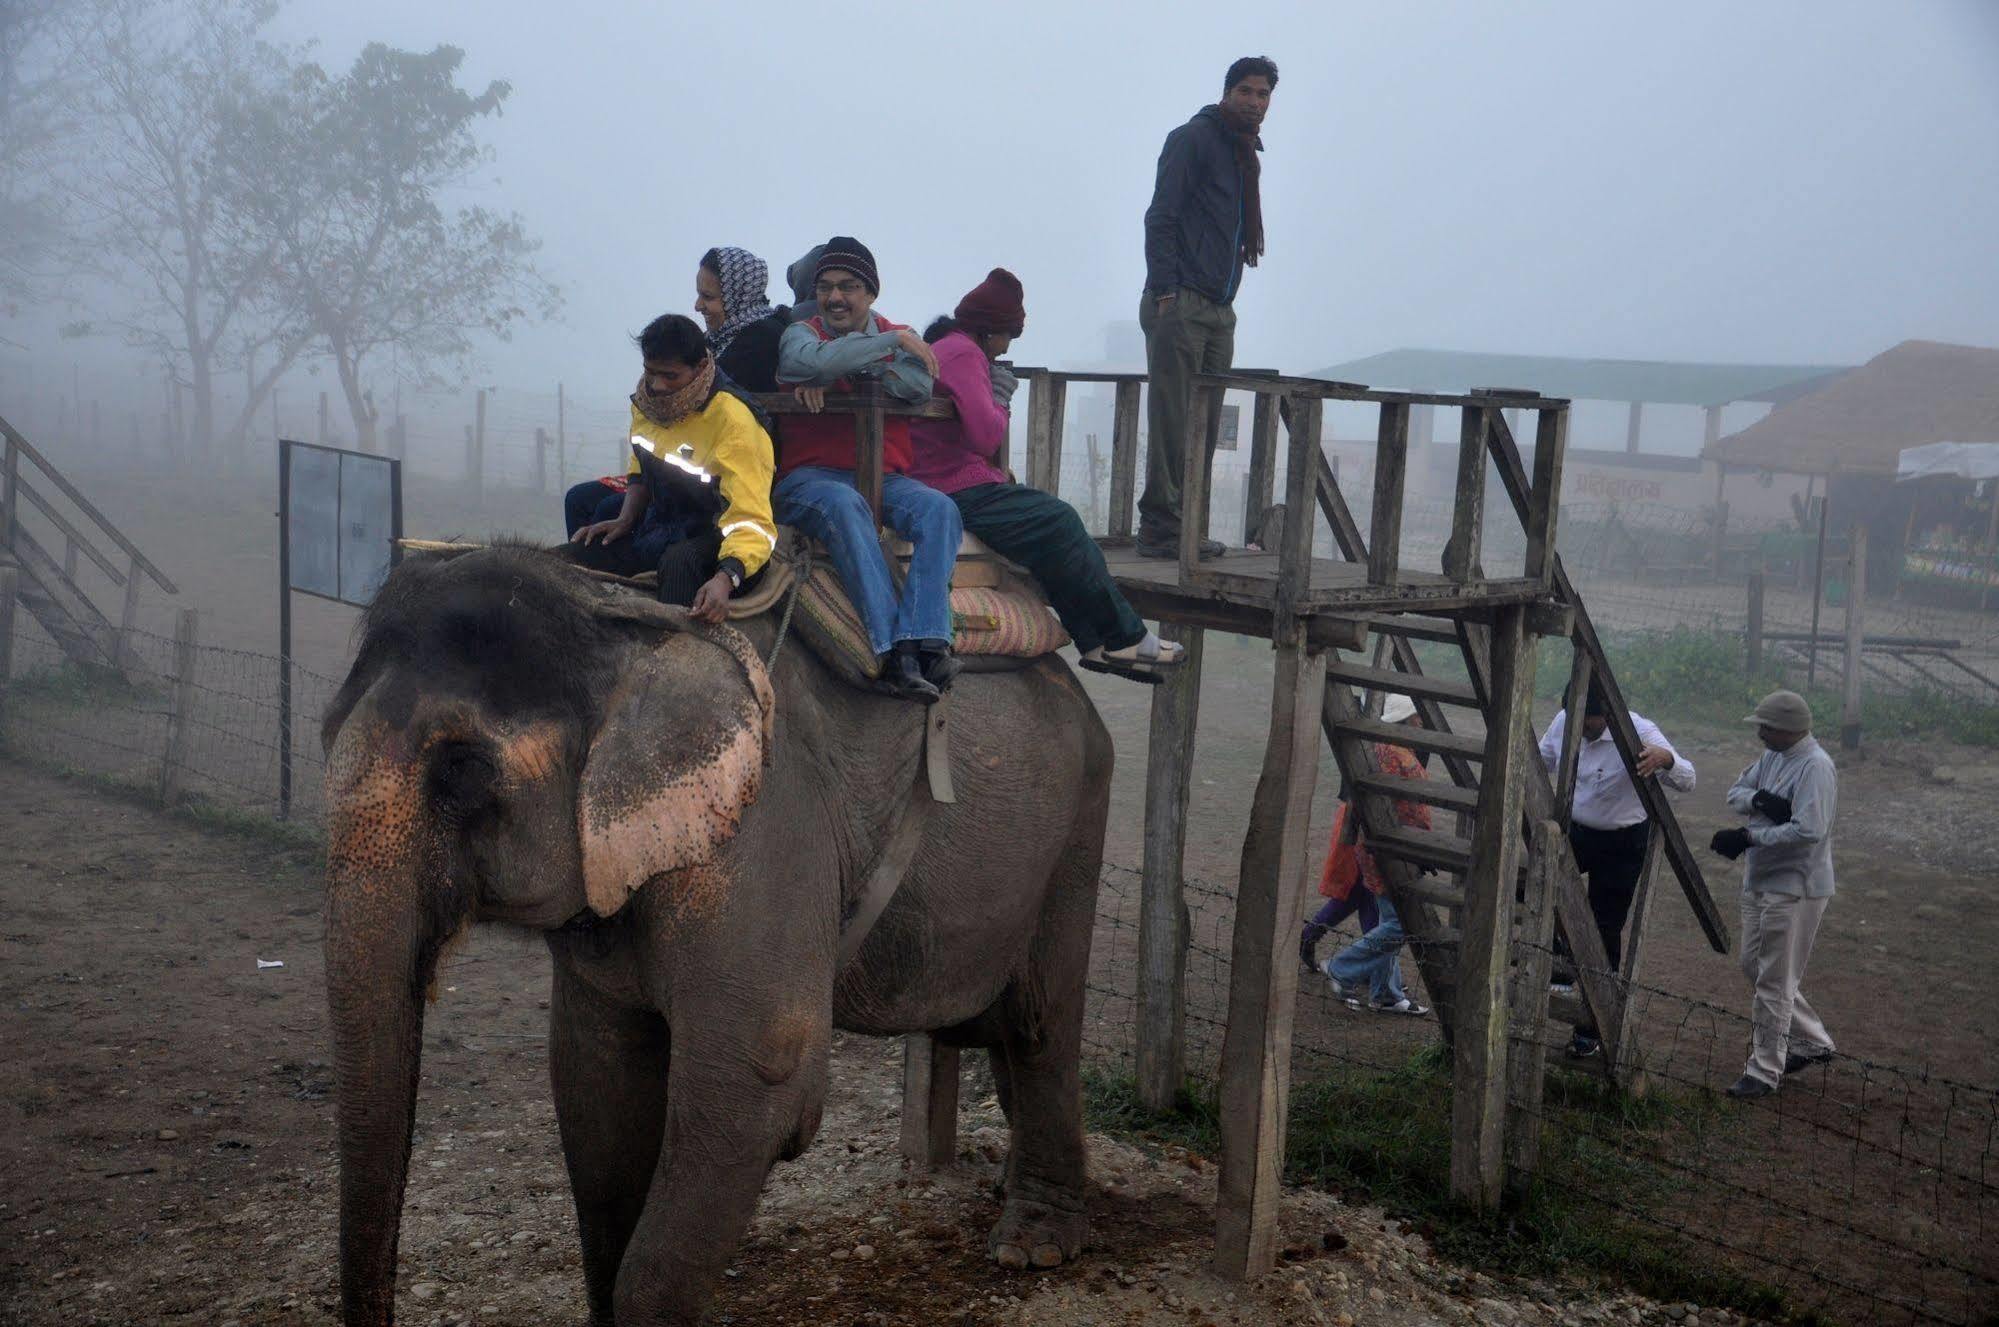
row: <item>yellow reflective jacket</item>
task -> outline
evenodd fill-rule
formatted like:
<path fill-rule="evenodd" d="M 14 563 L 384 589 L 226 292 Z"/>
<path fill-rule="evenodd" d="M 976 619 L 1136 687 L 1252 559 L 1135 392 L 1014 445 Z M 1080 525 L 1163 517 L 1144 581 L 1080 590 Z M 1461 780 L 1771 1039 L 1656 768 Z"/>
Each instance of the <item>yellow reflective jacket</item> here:
<path fill-rule="evenodd" d="M 776 546 L 776 530 L 770 495 L 775 469 L 773 444 L 767 432 L 743 401 L 726 391 L 717 391 L 702 410 L 667 428 L 648 419 L 633 405 L 631 415 L 631 442 L 700 479 L 718 484 L 724 509 L 717 521 L 723 537 L 719 558 L 736 558 L 747 578 L 765 566 Z M 640 474 L 639 458 L 633 454 L 628 463 L 627 475 Z"/>

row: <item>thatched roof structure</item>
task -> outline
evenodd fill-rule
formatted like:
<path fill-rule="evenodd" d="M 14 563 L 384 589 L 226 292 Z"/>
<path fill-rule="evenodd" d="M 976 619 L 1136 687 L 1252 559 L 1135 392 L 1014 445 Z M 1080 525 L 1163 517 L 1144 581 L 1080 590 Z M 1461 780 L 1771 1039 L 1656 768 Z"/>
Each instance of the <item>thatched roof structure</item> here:
<path fill-rule="evenodd" d="M 1999 350 L 1924 341 L 1906 341 L 1805 396 L 1777 406 L 1760 421 L 1705 448 L 1704 455 L 1732 466 L 1804 475 L 1847 474 L 1894 475 L 1901 449 L 1939 442 L 1999 442 Z"/>

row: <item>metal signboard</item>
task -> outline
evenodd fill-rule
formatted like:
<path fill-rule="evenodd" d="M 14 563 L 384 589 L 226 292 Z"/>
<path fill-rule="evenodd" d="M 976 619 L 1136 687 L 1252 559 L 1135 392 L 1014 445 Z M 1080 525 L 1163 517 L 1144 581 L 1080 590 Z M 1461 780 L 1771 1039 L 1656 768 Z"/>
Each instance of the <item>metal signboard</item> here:
<path fill-rule="evenodd" d="M 280 444 L 280 536 L 286 588 L 355 605 L 367 605 L 395 559 L 395 541 L 401 536 L 400 463 L 392 458 L 284 440 Z"/>

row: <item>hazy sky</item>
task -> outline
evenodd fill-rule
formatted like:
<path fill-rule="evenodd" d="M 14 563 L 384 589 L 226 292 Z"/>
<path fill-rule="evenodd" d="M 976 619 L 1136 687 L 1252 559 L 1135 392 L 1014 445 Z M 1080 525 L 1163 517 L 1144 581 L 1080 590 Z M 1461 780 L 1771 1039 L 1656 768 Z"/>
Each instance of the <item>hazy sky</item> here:
<path fill-rule="evenodd" d="M 1233 56 L 1268 53 L 1283 72 L 1265 132 L 1264 206 L 1269 252 L 1240 295 L 1238 361 L 1299 371 L 1401 345 L 1632 357 L 1853 363 L 1911 336 L 1999 346 L 1999 5 L 1987 0 L 1850 3 L 1323 3 L 1253 6 L 1138 3 L 706 4 L 324 0 L 292 5 L 279 24 L 285 35 L 317 38 L 324 62 L 342 67 L 365 40 L 465 47 L 470 78 L 512 81 L 486 198 L 525 215 L 568 302 L 562 319 L 488 355 L 492 381 L 554 381 L 621 396 L 631 376 L 630 334 L 659 311 L 689 311 L 697 256 L 712 244 L 739 243 L 770 260 L 777 296 L 784 264 L 832 232 L 857 234 L 878 255 L 886 314 L 920 324 L 999 264 L 1023 278 L 1030 317 L 1018 360 L 1056 363 L 1101 357 L 1105 322 L 1133 318 L 1142 277 L 1141 223 L 1162 135 L 1216 95 Z"/>

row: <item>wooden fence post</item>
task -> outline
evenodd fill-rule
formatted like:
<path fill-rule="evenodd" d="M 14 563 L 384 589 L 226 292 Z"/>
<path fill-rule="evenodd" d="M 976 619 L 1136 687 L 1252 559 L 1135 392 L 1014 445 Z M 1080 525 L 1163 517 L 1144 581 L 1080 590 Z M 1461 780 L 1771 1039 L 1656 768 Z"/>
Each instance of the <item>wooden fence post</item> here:
<path fill-rule="evenodd" d="M 900 1124 L 900 1146 L 902 1154 L 918 1167 L 935 1168 L 949 1165 L 955 1157 L 959 1087 L 960 1049 L 940 1044 L 929 1034 L 912 1034 L 904 1037 L 903 1091 Z"/>
<path fill-rule="evenodd" d="M 1851 531 L 1845 624 L 1841 741 L 1843 749 L 1858 750 L 1861 743 L 1861 657 L 1864 646 L 1864 603 L 1866 592 L 1867 555 L 1867 528 L 1864 522 L 1856 522 Z"/>
<path fill-rule="evenodd" d="M 136 629 L 141 580 L 141 569 L 137 555 L 128 558 L 120 622 L 115 654 L 119 668 L 129 667 L 135 655 L 132 639 Z"/>
<path fill-rule="evenodd" d="M 1763 661 L 1765 574 L 1759 570 L 1750 574 L 1747 581 L 1747 610 L 1745 634 L 1746 659 L 1745 663 L 1747 676 L 1752 680 L 1760 673 Z"/>
<path fill-rule="evenodd" d="M 1554 820 L 1540 820 L 1530 826 L 1532 848 L 1521 904 L 1518 958 L 1511 975 L 1510 998 L 1511 1039 L 1507 1064 L 1506 1166 L 1508 1187 L 1516 1191 L 1526 1188 L 1538 1166 L 1548 1018 L 1548 993 L 1555 919 L 1554 878 L 1560 852 L 1566 851 L 1566 829 Z"/>
<path fill-rule="evenodd" d="M 1184 848 L 1202 667 L 1204 631 L 1162 622 L 1161 635 L 1184 644 L 1188 657 L 1153 692 L 1146 770 L 1135 1063 L 1139 1100 L 1148 1110 L 1171 1110 L 1184 1077 L 1184 982 L 1189 923 L 1183 891 Z"/>
<path fill-rule="evenodd" d="M 1481 561 L 1489 425 L 1486 409 L 1466 406 L 1461 408 L 1461 426 L 1451 533 L 1443 555 L 1442 571 L 1451 581 L 1469 582 Z"/>
<path fill-rule="evenodd" d="M 536 484 L 537 492 L 547 493 L 547 457 L 548 439 L 546 429 L 537 425 L 535 432 Z"/>
<path fill-rule="evenodd" d="M 1486 1209 L 1497 1206 L 1504 1188 L 1504 1134 L 1509 1036 L 1508 978 L 1515 893 L 1521 857 L 1521 825 L 1535 660 L 1534 638 L 1526 633 L 1526 607 L 1517 604 L 1496 608 L 1489 641 L 1489 701 L 1486 742 L 1465 891 L 1453 1050 L 1450 1188 L 1454 1198 Z"/>
<path fill-rule="evenodd" d="M 1274 503 L 1277 431 L 1280 420 L 1279 402 L 1282 398 L 1273 393 L 1258 392 L 1255 397 L 1251 434 L 1250 461 L 1244 488 L 1242 540 L 1246 544 L 1259 540 L 1264 514 Z M 1272 551 L 1270 543 L 1262 543 L 1266 551 Z"/>
<path fill-rule="evenodd" d="M 12 567 L 0 567 L 0 747 L 5 745 L 5 723 L 7 699 L 11 684 L 15 610 L 18 592 L 18 571 Z"/>
<path fill-rule="evenodd" d="M 475 494 L 484 497 L 484 470 L 487 406 L 487 394 L 485 389 L 479 389 L 476 396 L 473 442 L 473 468 L 472 481 Z"/>
<path fill-rule="evenodd" d="M 1112 446 L 1111 478 L 1107 532 L 1114 537 L 1129 537 L 1133 531 L 1138 438 L 1142 384 L 1137 381 L 1120 381 L 1115 386 Z"/>
<path fill-rule="evenodd" d="M 1405 404 L 1384 401 L 1380 406 L 1371 521 L 1368 539 L 1368 582 L 1379 586 L 1399 583 L 1399 547 L 1407 460 L 1409 407 Z"/>
<path fill-rule="evenodd" d="M 188 717 L 193 702 L 198 624 L 197 609 L 185 608 L 179 611 L 175 630 L 174 683 L 167 717 L 166 740 L 161 764 L 157 795 L 160 805 L 170 808 L 177 802 L 179 794 L 179 773 L 187 767 Z"/>

